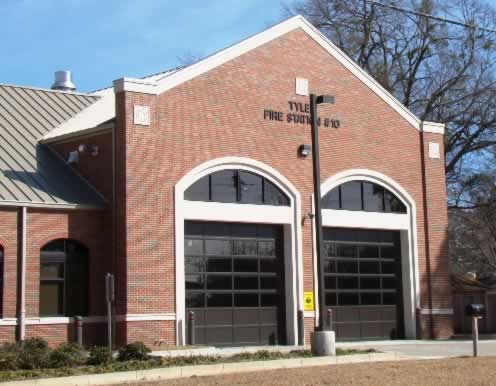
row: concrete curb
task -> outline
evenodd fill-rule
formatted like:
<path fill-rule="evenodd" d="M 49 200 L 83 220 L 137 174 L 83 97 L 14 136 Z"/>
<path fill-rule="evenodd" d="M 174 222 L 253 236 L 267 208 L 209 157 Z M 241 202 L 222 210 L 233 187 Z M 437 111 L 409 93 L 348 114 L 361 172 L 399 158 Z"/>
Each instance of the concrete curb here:
<path fill-rule="evenodd" d="M 207 365 L 185 366 L 154 369 L 100 374 L 93 374 L 67 377 L 35 379 L 29 380 L 5 382 L 0 383 L 1 386 L 75 386 L 106 385 L 119 384 L 125 382 L 142 381 L 165 380 L 198 376 L 217 375 L 246 372 L 305 367 L 357 363 L 395 361 L 409 359 L 414 359 L 392 353 L 371 353 L 369 354 L 361 354 L 327 357 L 303 358 L 295 358 L 274 360 L 237 362 Z"/>

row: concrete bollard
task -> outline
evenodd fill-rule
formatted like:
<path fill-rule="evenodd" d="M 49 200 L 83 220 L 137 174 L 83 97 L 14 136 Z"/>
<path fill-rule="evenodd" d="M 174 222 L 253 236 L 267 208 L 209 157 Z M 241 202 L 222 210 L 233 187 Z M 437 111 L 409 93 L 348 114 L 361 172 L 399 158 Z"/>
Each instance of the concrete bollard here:
<path fill-rule="evenodd" d="M 335 331 L 314 331 L 311 335 L 311 350 L 313 355 L 318 356 L 335 356 L 336 354 Z"/>
<path fill-rule="evenodd" d="M 80 316 L 75 316 L 75 331 L 76 341 L 78 345 L 82 345 L 83 343 L 83 318 Z"/>

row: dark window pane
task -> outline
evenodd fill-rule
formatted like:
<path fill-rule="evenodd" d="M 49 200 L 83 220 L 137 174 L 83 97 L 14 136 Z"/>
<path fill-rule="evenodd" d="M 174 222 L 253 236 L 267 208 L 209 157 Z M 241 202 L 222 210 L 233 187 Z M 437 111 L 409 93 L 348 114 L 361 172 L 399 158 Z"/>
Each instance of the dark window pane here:
<path fill-rule="evenodd" d="M 363 191 L 364 211 L 371 211 L 384 212 L 384 205 L 383 201 L 384 195 L 384 189 L 379 185 L 368 182 L 363 182 Z"/>
<path fill-rule="evenodd" d="M 362 293 L 361 296 L 361 304 L 364 305 L 380 305 L 381 303 L 381 297 L 380 293 Z"/>
<path fill-rule="evenodd" d="M 272 276 L 270 277 L 261 277 L 261 288 L 264 289 L 278 289 L 280 286 L 280 282 L 278 277 L 276 276 Z"/>
<path fill-rule="evenodd" d="M 248 294 L 235 294 L 234 297 L 234 306 L 237 307 L 257 307 L 259 306 L 258 295 L 257 293 L 250 293 Z"/>
<path fill-rule="evenodd" d="M 43 252 L 65 252 L 65 240 L 63 239 L 57 239 L 46 244 L 41 250 Z"/>
<path fill-rule="evenodd" d="M 376 246 L 360 246 L 358 247 L 359 257 L 362 258 L 378 258 L 379 256 L 379 248 Z"/>
<path fill-rule="evenodd" d="M 353 258 L 357 256 L 357 250 L 355 246 L 351 245 L 338 245 L 337 247 L 337 251 L 336 253 L 337 257 L 348 257 Z"/>
<path fill-rule="evenodd" d="M 324 264 L 323 262 L 324 268 L 324 272 L 327 273 L 335 273 L 336 271 L 336 261 L 334 260 L 324 260 Z"/>
<path fill-rule="evenodd" d="M 382 287 L 385 289 L 396 289 L 396 278 L 394 277 L 383 277 L 382 280 Z"/>
<path fill-rule="evenodd" d="M 325 290 L 326 289 L 336 289 L 336 277 L 334 276 L 325 276 L 324 281 Z"/>
<path fill-rule="evenodd" d="M 289 206 L 289 198 L 277 187 L 269 181 L 264 179 L 264 203 L 269 205 L 282 206 Z"/>
<path fill-rule="evenodd" d="M 383 304 L 386 305 L 395 305 L 396 303 L 396 293 L 392 292 L 383 292 L 382 297 L 383 295 Z"/>
<path fill-rule="evenodd" d="M 84 259 L 87 255 L 87 249 L 82 245 L 80 243 L 73 240 L 66 240 L 66 254 L 75 258 L 84 257 Z"/>
<path fill-rule="evenodd" d="M 204 287 L 204 277 L 201 275 L 186 275 L 185 280 L 185 288 L 188 289 L 203 289 Z"/>
<path fill-rule="evenodd" d="M 202 293 L 186 293 L 186 299 L 185 303 L 187 308 L 201 308 L 205 307 L 204 300 L 204 294 Z"/>
<path fill-rule="evenodd" d="M 275 256 L 275 245 L 274 241 L 258 241 L 258 255 L 261 256 Z"/>
<path fill-rule="evenodd" d="M 362 210 L 361 193 L 361 182 L 357 181 L 353 181 L 342 184 L 340 187 L 341 191 L 341 195 L 342 209 L 351 210 Z"/>
<path fill-rule="evenodd" d="M 207 272 L 231 272 L 231 259 L 227 259 L 225 258 L 221 259 L 217 258 L 208 258 L 207 261 Z"/>
<path fill-rule="evenodd" d="M 392 193 L 386 190 L 385 195 L 385 210 L 386 212 L 399 213 L 406 213 L 407 211 L 405 205 Z"/>
<path fill-rule="evenodd" d="M 332 190 L 325 195 L 322 200 L 322 208 L 325 209 L 340 209 L 339 194 L 339 187 L 337 187 Z"/>
<path fill-rule="evenodd" d="M 39 298 L 40 305 L 40 316 L 59 316 L 63 315 L 63 283 L 51 282 L 40 282 L 40 300 Z"/>
<path fill-rule="evenodd" d="M 206 222 L 208 223 L 204 223 L 204 228 L 203 226 L 204 233 L 204 237 L 205 235 L 208 239 L 209 236 L 221 237 L 230 236 L 231 234 L 231 228 L 232 228 L 231 224 L 227 223 L 219 222 Z"/>
<path fill-rule="evenodd" d="M 209 176 L 205 176 L 196 182 L 187 189 L 184 194 L 184 200 L 201 201 L 210 201 L 209 192 L 210 189 L 209 184 Z"/>
<path fill-rule="evenodd" d="M 185 255 L 202 255 L 203 253 L 203 240 L 197 239 L 185 239 Z"/>
<path fill-rule="evenodd" d="M 259 176 L 249 172 L 239 171 L 240 192 L 241 198 L 241 203 L 261 204 L 263 200 L 263 193 L 262 188 L 263 179 Z"/>
<path fill-rule="evenodd" d="M 273 258 L 261 258 L 260 261 L 260 271 L 264 273 L 276 273 L 278 268 L 277 259 Z"/>
<path fill-rule="evenodd" d="M 207 294 L 207 307 L 232 307 L 232 295 L 229 293 L 225 294 Z"/>
<path fill-rule="evenodd" d="M 87 315 L 88 309 L 88 303 L 87 299 L 88 295 L 88 274 L 86 260 L 83 258 L 78 258 L 74 259 L 69 255 L 66 267 L 66 299 L 65 303 L 66 307 L 65 314 L 66 316 Z"/>
<path fill-rule="evenodd" d="M 381 247 L 381 257 L 386 258 L 393 258 L 398 259 L 401 257 L 401 253 L 399 248 L 395 247 Z"/>
<path fill-rule="evenodd" d="M 382 262 L 382 273 L 385 274 L 394 274 L 395 272 L 395 263 L 393 262 Z"/>
<path fill-rule="evenodd" d="M 233 255 L 249 255 L 256 256 L 257 254 L 257 244 L 256 240 L 233 240 Z"/>
<path fill-rule="evenodd" d="M 380 289 L 381 285 L 380 282 L 380 278 L 376 277 L 362 277 L 360 280 L 360 288 L 365 290 L 372 289 Z"/>
<path fill-rule="evenodd" d="M 326 293 L 325 296 L 325 302 L 326 306 L 333 306 L 337 305 L 337 302 L 336 293 Z"/>
<path fill-rule="evenodd" d="M 355 261 L 339 261 L 337 262 L 338 272 L 341 273 L 358 273 L 358 263 Z"/>
<path fill-rule="evenodd" d="M 360 273 L 363 274 L 373 274 L 380 273 L 380 266 L 379 262 L 375 261 L 361 261 L 360 264 Z"/>
<path fill-rule="evenodd" d="M 270 293 L 272 294 L 262 294 L 261 297 L 261 306 L 264 307 L 271 307 L 278 306 L 279 302 L 278 301 L 278 294 L 274 294 Z"/>
<path fill-rule="evenodd" d="M 64 264 L 62 263 L 42 263 L 40 266 L 40 278 L 43 279 L 63 279 L 64 277 Z"/>
<path fill-rule="evenodd" d="M 215 255 L 220 256 L 231 255 L 231 242 L 228 240 L 222 240 L 209 239 L 205 240 L 205 253 L 208 255 Z"/>
<path fill-rule="evenodd" d="M 186 236 L 202 236 L 204 233 L 204 229 L 205 223 L 201 222 L 185 221 L 184 226 L 185 226 L 185 230 L 184 231 Z"/>
<path fill-rule="evenodd" d="M 337 255 L 337 247 L 335 243 L 324 243 L 324 256 L 329 257 L 336 257 Z"/>
<path fill-rule="evenodd" d="M 358 278 L 356 277 L 338 277 L 338 289 L 358 289 Z"/>
<path fill-rule="evenodd" d="M 249 259 L 243 259 L 238 258 L 234 259 L 234 272 L 258 272 L 258 260 L 253 258 Z"/>
<path fill-rule="evenodd" d="M 232 278 L 231 276 L 227 276 L 209 275 L 207 278 L 207 289 L 232 289 Z"/>
<path fill-rule="evenodd" d="M 205 271 L 205 267 L 204 258 L 202 257 L 186 257 L 185 260 L 185 272 L 188 273 L 203 272 Z"/>
<path fill-rule="evenodd" d="M 237 276 L 235 277 L 234 278 L 234 289 L 244 290 L 247 289 L 258 289 L 258 276 Z"/>
<path fill-rule="evenodd" d="M 229 203 L 233 203 L 237 202 L 237 182 L 236 171 L 230 170 L 215 172 L 211 176 L 211 193 L 212 201 L 219 202 Z"/>
<path fill-rule="evenodd" d="M 338 296 L 338 301 L 339 305 L 358 305 L 359 303 L 359 297 L 357 293 L 339 293 Z"/>
<path fill-rule="evenodd" d="M 281 231 L 280 233 L 281 228 L 277 226 L 267 225 L 258 225 L 257 228 L 257 237 L 259 238 L 272 239 L 276 238 L 280 235 Z"/>

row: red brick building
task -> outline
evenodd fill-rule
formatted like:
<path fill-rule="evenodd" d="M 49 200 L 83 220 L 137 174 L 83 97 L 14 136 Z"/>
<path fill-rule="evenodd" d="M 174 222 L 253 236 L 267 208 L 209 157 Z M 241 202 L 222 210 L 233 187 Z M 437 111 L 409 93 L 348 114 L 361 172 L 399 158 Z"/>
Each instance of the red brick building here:
<path fill-rule="evenodd" d="M 297 344 L 303 335 L 307 341 L 316 321 L 310 298 L 318 305 L 313 215 L 312 158 L 301 154 L 300 147 L 311 143 L 308 103 L 310 93 L 335 95 L 335 104 L 319 107 L 325 265 L 325 303 L 333 312 L 333 326 L 339 339 L 446 338 L 452 334 L 452 305 L 447 250 L 447 220 L 443 142 L 444 125 L 419 120 L 304 19 L 296 16 L 192 65 L 140 79 L 125 78 L 114 81 L 113 87 L 89 94 L 1 85 L 0 90 L 0 253 L 3 269 L 0 338 L 5 341 L 40 335 L 55 343 L 74 339 L 74 316 L 83 315 L 85 343 L 105 343 L 106 329 L 104 279 L 107 272 L 115 274 L 114 323 L 117 343 L 141 340 L 153 346 L 187 343 L 187 315 L 194 311 L 196 343 L 216 345 Z"/>

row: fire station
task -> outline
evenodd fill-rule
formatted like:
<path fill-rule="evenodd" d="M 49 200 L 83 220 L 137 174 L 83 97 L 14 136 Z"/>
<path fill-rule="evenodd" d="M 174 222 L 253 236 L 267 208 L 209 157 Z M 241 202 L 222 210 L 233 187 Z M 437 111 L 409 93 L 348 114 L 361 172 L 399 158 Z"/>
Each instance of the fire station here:
<path fill-rule="evenodd" d="M 112 320 L 117 344 L 141 340 L 153 347 L 188 344 L 188 315 L 195 314 L 195 344 L 218 346 L 291 345 L 306 343 L 317 322 L 318 300 L 324 296 L 338 340 L 446 338 L 452 335 L 452 305 L 447 247 L 447 219 L 443 140 L 444 124 L 420 120 L 300 15 L 295 16 L 191 65 L 140 78 L 109 79 L 109 87 L 90 93 L 77 93 L 69 72 L 57 72 L 52 88 L 43 89 L 0 84 L 0 341 L 12 341 L 40 335 L 53 344 L 75 340 L 75 317 L 82 316 L 85 344 L 106 344 L 105 274 L 115 275 L 115 299 L 112 305 Z M 332 94 L 336 103 L 319 107 L 321 188 L 324 249 L 324 293 L 318 293 L 317 277 L 311 139 L 308 104 L 310 94 Z"/>

